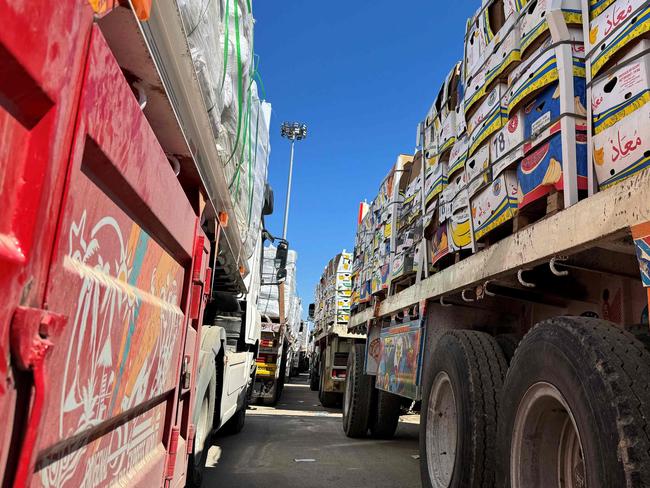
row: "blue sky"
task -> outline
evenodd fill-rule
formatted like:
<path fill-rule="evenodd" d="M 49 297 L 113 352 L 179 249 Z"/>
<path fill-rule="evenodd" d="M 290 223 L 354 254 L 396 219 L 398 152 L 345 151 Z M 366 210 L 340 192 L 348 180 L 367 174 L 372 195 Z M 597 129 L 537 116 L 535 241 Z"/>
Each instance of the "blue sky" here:
<path fill-rule="evenodd" d="M 289 160 L 289 142 L 280 138 L 280 125 L 284 120 L 306 122 L 309 128 L 308 139 L 296 144 L 296 150 L 288 231 L 290 246 L 298 252 L 298 285 L 305 312 L 313 299 L 314 288 L 328 260 L 343 249 L 353 250 L 359 201 L 374 198 L 381 181 L 400 153 L 413 153 L 417 123 L 423 119 L 447 73 L 462 55 L 465 21 L 478 7 L 480 0 L 458 0 L 452 3 L 429 0 L 398 2 L 391 0 L 359 1 L 259 0 L 254 2 L 255 28 L 255 50 L 260 57 L 259 67 L 267 98 L 273 106 L 269 181 L 275 190 L 275 213 L 265 222 L 272 233 L 281 235 Z"/>

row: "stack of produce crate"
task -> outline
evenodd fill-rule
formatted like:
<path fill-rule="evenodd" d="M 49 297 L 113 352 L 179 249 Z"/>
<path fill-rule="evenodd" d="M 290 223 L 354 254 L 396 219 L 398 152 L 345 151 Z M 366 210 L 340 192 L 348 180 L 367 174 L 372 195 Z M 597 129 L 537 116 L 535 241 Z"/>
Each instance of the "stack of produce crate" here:
<path fill-rule="evenodd" d="M 395 239 L 391 240 L 392 245 L 388 251 L 392 255 L 390 281 L 407 278 L 417 271 L 421 254 L 421 241 L 423 230 L 422 196 L 423 189 L 422 166 L 422 153 L 418 152 L 414 158 L 399 157 L 393 172 L 396 176 L 393 183 L 398 190 L 395 194 L 396 198 L 393 205 L 396 216 L 396 232 Z M 388 281 L 384 286 L 388 287 Z"/>
<path fill-rule="evenodd" d="M 553 214 L 648 167 L 650 157 L 650 4 L 641 0 L 485 0 L 467 24 L 463 60 L 451 68 L 423 122 L 418 126 L 420 147 L 413 157 L 391 170 L 396 190 L 393 232 L 390 239 L 391 271 L 386 288 L 397 291 L 391 284 L 417 272 L 422 259 L 426 259 L 426 272 L 436 272 L 537 220 Z M 363 245 L 365 232 L 376 232 L 377 214 L 374 201 L 358 229 L 357 246 Z M 354 296 L 363 296 L 362 281 L 355 280 Z M 377 252 L 377 245 L 367 247 L 370 255 Z M 376 287 L 369 287 L 366 296 L 376 292 Z"/>
<path fill-rule="evenodd" d="M 315 304 L 314 321 L 316 325 L 316 330 L 322 331 L 327 330 L 329 326 L 338 324 L 347 325 L 350 315 L 352 295 L 352 265 L 353 255 L 344 251 L 329 261 L 317 285 L 315 293 Z"/>

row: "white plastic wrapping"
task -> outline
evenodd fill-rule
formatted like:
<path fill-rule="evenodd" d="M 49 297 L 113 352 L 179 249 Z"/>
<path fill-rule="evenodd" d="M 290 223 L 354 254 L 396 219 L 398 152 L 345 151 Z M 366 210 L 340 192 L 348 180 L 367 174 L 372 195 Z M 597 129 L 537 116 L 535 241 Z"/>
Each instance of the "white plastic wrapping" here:
<path fill-rule="evenodd" d="M 294 250 L 289 250 L 287 260 L 287 274 L 284 286 L 285 300 L 285 319 L 293 318 L 292 313 L 292 307 L 295 297 L 297 297 L 296 280 L 296 266 L 297 254 Z M 273 318 L 279 318 L 279 290 L 277 284 L 270 285 L 261 285 L 260 290 L 258 308 L 262 316 L 266 315 Z M 262 279 L 263 283 L 275 283 L 277 282 L 277 267 L 275 265 L 276 247 L 272 246 L 268 246 L 264 248 L 264 256 L 262 270 Z"/>
<path fill-rule="evenodd" d="M 270 105 L 260 100 L 254 80 L 253 30 L 254 22 L 249 0 L 177 0 L 180 9 L 191 54 L 212 128 L 219 159 L 213 163 L 220 165 L 229 188 L 237 223 L 247 257 L 252 253 L 258 236 L 257 232 L 263 198 L 263 189 L 266 181 L 269 150 Z"/>

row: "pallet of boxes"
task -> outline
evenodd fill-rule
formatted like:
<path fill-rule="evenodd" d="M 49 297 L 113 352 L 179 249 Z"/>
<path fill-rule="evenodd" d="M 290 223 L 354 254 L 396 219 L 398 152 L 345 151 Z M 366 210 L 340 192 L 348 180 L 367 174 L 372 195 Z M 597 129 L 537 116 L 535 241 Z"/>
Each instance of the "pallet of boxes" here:
<path fill-rule="evenodd" d="M 319 391 L 319 398 L 323 406 L 330 407 L 338 403 L 343 392 L 347 375 L 348 355 L 355 341 L 365 337 L 348 332 L 348 324 L 351 312 L 352 288 L 353 254 L 344 251 L 328 261 L 315 290 L 314 317 L 314 358 L 310 375 L 310 386 L 312 390 Z"/>
<path fill-rule="evenodd" d="M 442 258 L 465 249 L 477 250 L 520 228 L 576 202 L 588 189 L 585 66 L 581 11 L 579 0 L 554 1 L 540 0 L 522 6 L 520 2 L 499 0 L 484 4 L 468 22 L 465 39 L 464 58 L 450 73 L 424 123 L 424 142 L 428 173 L 447 174 L 447 184 L 431 206 L 437 209 L 427 222 L 427 237 L 432 265 L 449 262 Z"/>
<path fill-rule="evenodd" d="M 266 404 L 274 405 L 280 397 L 291 360 L 290 354 L 294 336 L 299 329 L 301 308 L 300 301 L 297 295 L 296 278 L 296 269 L 297 253 L 293 250 L 288 250 L 286 265 L 286 276 L 283 287 L 284 293 L 284 314 L 280 314 L 280 297 L 277 277 L 276 256 L 277 248 L 270 245 L 265 247 L 263 251 L 262 278 L 258 301 L 258 309 L 261 315 L 261 335 L 258 355 L 256 359 L 257 371 L 252 396 L 253 400 Z"/>
<path fill-rule="evenodd" d="M 397 189 L 405 166 L 411 165 L 413 160 L 412 156 L 400 155 L 395 164 L 381 184 L 378 194 L 370 204 L 364 203 L 360 204 L 358 223 L 352 269 L 353 291 L 351 307 L 356 310 L 366 308 L 374 295 L 385 297 L 392 277 L 391 273 L 396 263 L 401 272 L 412 267 L 414 244 L 418 242 L 414 236 L 402 244 L 398 244 L 400 251 L 397 264 L 393 251 L 396 245 L 397 213 L 405 193 Z"/>

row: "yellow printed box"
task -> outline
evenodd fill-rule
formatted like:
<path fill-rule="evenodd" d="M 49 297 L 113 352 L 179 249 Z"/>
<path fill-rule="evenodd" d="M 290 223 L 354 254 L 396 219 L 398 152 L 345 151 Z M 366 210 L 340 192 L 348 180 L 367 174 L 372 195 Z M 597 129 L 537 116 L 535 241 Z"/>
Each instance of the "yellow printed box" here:
<path fill-rule="evenodd" d="M 439 162 L 432 165 L 427 164 L 426 167 L 425 190 L 425 202 L 427 205 L 431 203 L 434 198 L 442 192 L 447 185 L 447 163 L 443 162 Z"/>
<path fill-rule="evenodd" d="M 597 134 L 614 125 L 648 103 L 650 99 L 650 53 L 638 58 L 614 67 L 608 72 L 594 81 L 591 93 L 592 97 L 591 101 L 593 126 L 593 133 Z"/>
<path fill-rule="evenodd" d="M 543 88 L 558 81 L 559 75 L 555 47 L 544 44 L 529 61 L 521 65 L 511 73 L 509 80 L 511 84 L 506 93 L 504 99 L 508 114 L 512 113 L 518 106 L 532 95 Z M 571 42 L 572 50 L 573 76 L 584 78 L 585 74 L 584 53 L 579 42 L 582 37 L 580 30 L 572 30 L 575 40 Z"/>
<path fill-rule="evenodd" d="M 489 85 L 492 81 L 506 75 L 521 59 L 521 47 L 520 24 L 515 22 L 515 18 L 512 16 L 510 22 L 506 23 L 502 28 L 499 35 L 504 37 L 497 40 L 497 44 L 493 51 L 489 50 L 491 53 L 486 62 L 486 70 L 485 83 Z"/>
<path fill-rule="evenodd" d="M 548 15 L 554 0 L 538 0 L 534 2 L 529 2 L 520 20 L 521 34 L 521 49 L 522 57 L 526 56 L 526 50 L 533 45 L 533 43 L 543 35 L 549 35 Z M 581 0 L 561 0 L 560 6 L 564 19 L 567 25 L 571 25 L 582 26 Z M 554 42 L 564 41 L 567 39 L 553 39 Z"/>
<path fill-rule="evenodd" d="M 472 155 L 480 145 L 484 141 L 493 133 L 502 127 L 507 117 L 506 110 L 501 101 L 505 90 L 505 85 L 501 83 L 497 83 L 488 96 L 468 121 L 469 145 L 468 158 Z"/>
<path fill-rule="evenodd" d="M 499 226 L 512 219 L 517 214 L 518 198 L 519 193 L 516 170 L 506 170 L 488 186 L 471 199 L 470 208 L 475 241 L 477 241 Z"/>
<path fill-rule="evenodd" d="M 465 134 L 457 139 L 451 151 L 448 166 L 448 177 L 450 177 L 460 170 L 464 169 L 468 150 L 468 139 Z"/>
<path fill-rule="evenodd" d="M 472 18 L 468 20 L 465 37 L 463 66 L 465 79 L 474 75 L 484 63 L 488 42 L 485 20 L 486 20 L 481 6 Z"/>
<path fill-rule="evenodd" d="M 469 200 L 467 190 L 461 190 L 456 196 L 452 203 L 452 214 L 448 221 L 447 229 L 449 250 L 452 252 L 457 252 L 464 249 L 471 249 L 472 245 L 472 238 L 470 226 Z"/>
<path fill-rule="evenodd" d="M 470 112 L 471 108 L 479 102 L 485 96 L 487 87 L 487 69 L 483 69 L 472 75 L 467 77 L 465 82 L 463 103 L 465 116 Z"/>
<path fill-rule="evenodd" d="M 589 56 L 591 60 L 591 74 L 594 78 L 610 60 L 614 59 L 616 55 L 621 49 L 629 47 L 634 40 L 650 31 L 650 3 L 645 0 L 617 0 L 606 8 L 590 23 L 589 36 Z"/>
<path fill-rule="evenodd" d="M 593 156 L 596 175 L 600 189 L 605 189 L 629 177 L 646 168 L 650 165 L 650 103 L 645 103 L 640 108 L 593 136 Z"/>
<path fill-rule="evenodd" d="M 488 144 L 485 144 L 478 149 L 472 156 L 467 159 L 465 167 L 466 178 L 468 182 L 472 181 L 479 175 L 488 169 L 490 165 L 490 148 Z"/>
<path fill-rule="evenodd" d="M 523 112 L 520 108 L 512 113 L 504 127 L 494 134 L 490 142 L 490 156 L 493 172 L 493 177 L 498 176 L 501 172 L 517 163 L 524 155 L 523 147 L 524 139 L 524 127 Z"/>

